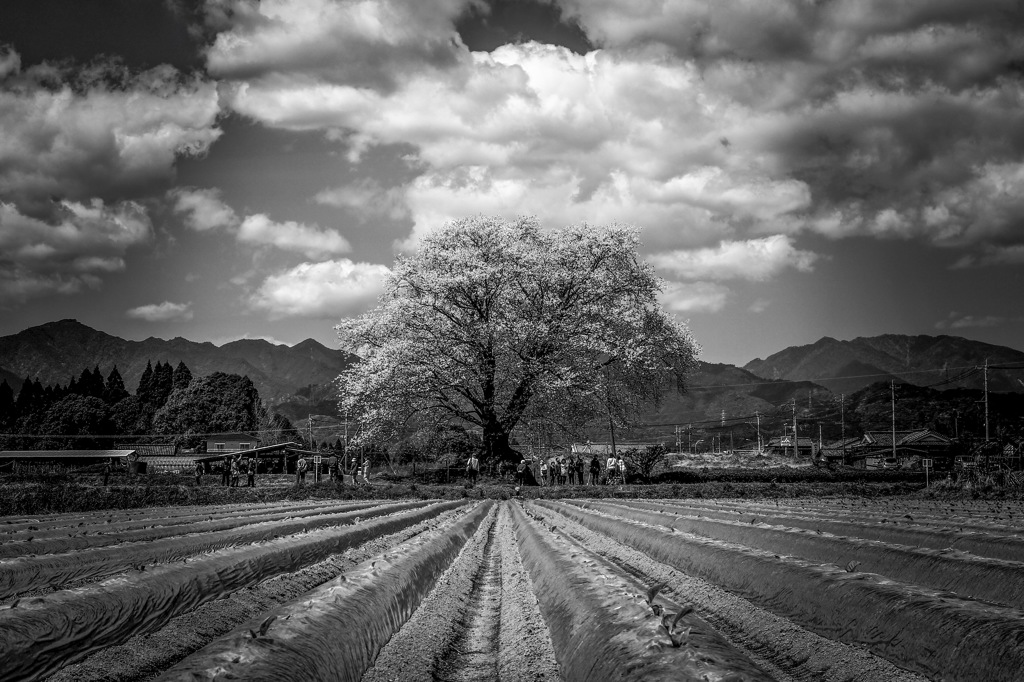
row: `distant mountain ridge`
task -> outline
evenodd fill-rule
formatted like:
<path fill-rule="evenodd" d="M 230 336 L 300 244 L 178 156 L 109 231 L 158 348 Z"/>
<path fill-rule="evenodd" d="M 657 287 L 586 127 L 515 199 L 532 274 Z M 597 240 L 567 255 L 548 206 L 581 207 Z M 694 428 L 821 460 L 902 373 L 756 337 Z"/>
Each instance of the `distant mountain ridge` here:
<path fill-rule="evenodd" d="M 920 335 L 914 336 L 890 334 L 872 337 L 859 337 L 849 341 L 841 341 L 826 336 L 813 344 L 787 348 L 763 359 L 754 359 L 743 368 L 765 379 L 786 379 L 792 381 L 813 381 L 836 393 L 848 393 L 876 382 L 893 380 L 923 386 L 981 388 L 983 379 L 981 371 L 971 370 L 988 362 L 993 365 L 1024 364 L 1024 352 L 1009 348 L 947 335 L 934 336 Z M 991 371 L 989 375 L 989 390 L 996 392 L 1021 391 L 1023 387 L 1015 379 L 1024 376 L 1021 372 Z"/>
<path fill-rule="evenodd" d="M 167 340 L 152 337 L 141 341 L 131 341 L 96 330 L 73 319 L 66 319 L 30 328 L 16 334 L 0 337 L 0 378 L 17 377 L 17 391 L 24 377 L 38 378 L 44 384 L 67 384 L 72 376 L 77 377 L 83 369 L 98 366 L 105 377 L 116 364 L 128 390 L 134 393 L 147 362 L 168 362 L 173 366 L 182 360 L 197 377 L 218 371 L 249 376 L 264 399 L 276 403 L 293 395 L 301 388 L 310 384 L 326 385 L 350 364 L 351 356 L 339 350 L 330 349 L 310 338 L 290 347 L 255 339 L 246 339 L 230 342 L 218 347 L 209 342 L 195 342 L 179 337 Z"/>

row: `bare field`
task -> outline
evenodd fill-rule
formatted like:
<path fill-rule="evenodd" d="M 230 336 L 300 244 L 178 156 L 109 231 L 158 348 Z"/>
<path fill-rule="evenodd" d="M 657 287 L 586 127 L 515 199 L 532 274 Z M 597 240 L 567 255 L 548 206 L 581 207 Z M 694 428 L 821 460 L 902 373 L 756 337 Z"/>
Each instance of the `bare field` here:
<path fill-rule="evenodd" d="M 1024 508 L 1017 502 L 945 502 L 900 499 L 806 498 L 786 500 L 588 500 L 314 501 L 146 509 L 0 518 L 0 679 L 107 680 L 161 679 L 343 680 L 1012 680 L 1024 667 Z"/>

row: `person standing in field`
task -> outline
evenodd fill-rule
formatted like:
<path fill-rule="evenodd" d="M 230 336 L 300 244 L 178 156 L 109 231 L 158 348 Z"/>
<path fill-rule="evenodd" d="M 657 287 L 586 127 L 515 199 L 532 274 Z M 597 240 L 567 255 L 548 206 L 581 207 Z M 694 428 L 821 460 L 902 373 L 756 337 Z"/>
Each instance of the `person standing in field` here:
<path fill-rule="evenodd" d="M 224 456 L 221 467 L 221 485 L 226 487 L 230 485 L 230 456 Z"/>
<path fill-rule="evenodd" d="M 203 473 L 204 473 L 204 468 L 202 462 L 196 461 L 194 470 L 195 480 L 195 485 L 200 487 Z"/>
<path fill-rule="evenodd" d="M 363 463 L 362 474 L 362 479 L 365 484 L 370 484 L 368 479 L 370 470 L 371 463 L 369 458 L 365 458 Z"/>
<path fill-rule="evenodd" d="M 527 464 L 525 459 L 522 459 L 517 468 L 516 473 L 517 479 L 517 483 L 520 487 L 524 484 L 525 474 Z"/>
<path fill-rule="evenodd" d="M 547 485 L 549 483 L 548 478 L 549 469 L 546 461 L 542 460 L 540 468 L 540 478 L 543 485 Z"/>
<path fill-rule="evenodd" d="M 609 455 L 606 462 L 606 467 L 605 484 L 611 484 L 616 474 L 617 466 L 617 459 L 613 455 Z"/>
<path fill-rule="evenodd" d="M 257 471 L 257 465 L 258 461 L 256 457 L 251 457 L 248 459 L 247 474 L 247 487 L 255 487 L 255 479 Z"/>
<path fill-rule="evenodd" d="M 600 473 L 600 463 L 597 456 L 595 454 L 591 460 L 589 468 L 589 474 L 588 485 L 596 485 L 599 483 Z"/>
<path fill-rule="evenodd" d="M 304 482 L 307 468 L 307 462 L 304 456 L 300 455 L 296 465 L 296 483 L 301 486 Z"/>
<path fill-rule="evenodd" d="M 626 470 L 625 463 L 621 456 L 617 459 L 617 469 L 623 485 L 626 481 Z"/>
<path fill-rule="evenodd" d="M 467 476 L 471 485 L 475 485 L 477 480 L 479 469 L 479 460 L 475 455 L 471 455 L 468 459 L 466 465 L 466 470 Z"/>
<path fill-rule="evenodd" d="M 338 458 L 332 454 L 328 459 L 328 472 L 330 480 L 337 482 L 338 470 Z"/>
<path fill-rule="evenodd" d="M 567 482 L 568 470 L 568 465 L 564 457 L 560 461 L 560 485 L 564 486 Z"/>
<path fill-rule="evenodd" d="M 112 466 L 109 460 L 107 460 L 104 465 L 103 472 L 103 485 L 108 487 L 110 474 L 112 469 Z"/>
<path fill-rule="evenodd" d="M 242 466 L 240 456 L 236 456 L 232 461 L 231 470 L 231 487 L 239 487 Z"/>

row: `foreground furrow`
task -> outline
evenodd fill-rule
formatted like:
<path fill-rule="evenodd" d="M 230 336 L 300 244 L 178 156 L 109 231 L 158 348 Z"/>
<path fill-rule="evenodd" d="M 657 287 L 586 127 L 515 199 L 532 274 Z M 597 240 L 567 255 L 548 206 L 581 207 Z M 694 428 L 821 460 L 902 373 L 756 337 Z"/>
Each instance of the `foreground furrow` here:
<path fill-rule="evenodd" d="M 382 505 L 354 511 L 265 523 L 227 530 L 174 537 L 148 542 L 97 548 L 91 550 L 43 556 L 29 556 L 0 560 L 0 598 L 7 598 L 29 590 L 56 589 L 74 581 L 94 580 L 150 564 L 187 559 L 202 553 L 233 546 L 272 540 L 279 537 L 334 526 L 349 524 L 382 515 L 425 506 L 426 502 L 417 501 Z"/>
<path fill-rule="evenodd" d="M 312 504 L 307 501 L 281 501 L 265 503 L 237 503 L 218 505 L 154 507 L 149 507 L 121 510 L 103 510 L 88 512 L 77 512 L 35 516 L 7 517 L 0 527 L 0 533 L 15 533 L 24 531 L 41 530 L 70 527 L 75 527 L 80 523 L 103 523 L 108 519 L 112 522 L 130 522 L 159 519 L 171 519 L 177 517 L 194 515 L 200 507 L 206 514 L 221 514 L 256 509 L 277 509 L 296 508 Z M 316 504 L 331 504 L 330 500 Z"/>
<path fill-rule="evenodd" d="M 1013 535 L 1001 535 L 973 532 L 961 532 L 951 529 L 917 527 L 908 525 L 872 524 L 812 517 L 785 513 L 781 514 L 752 514 L 745 520 L 776 526 L 781 526 L 826 532 L 839 536 L 845 536 L 940 550 L 952 549 L 971 552 L 976 555 L 1009 561 L 1024 562 L 1024 537 Z M 633 507 L 679 513 L 680 505 L 637 501 L 624 502 Z M 706 509 L 694 512 L 699 516 L 735 521 L 735 514 L 729 511 Z"/>
<path fill-rule="evenodd" d="M 635 521 L 625 520 L 592 509 L 584 510 L 573 505 L 543 502 L 539 503 L 683 571 L 711 581 L 824 636 L 863 646 L 903 667 L 948 680 L 1013 679 L 1008 673 L 1024 667 L 1024 630 L 1020 626 L 1024 611 L 993 606 L 924 588 L 821 565 Z M 969 658 L 960 654 L 966 649 L 975 653 Z"/>
<path fill-rule="evenodd" d="M 956 593 L 964 597 L 983 599 L 1015 608 L 1024 608 L 1024 563 L 979 557 L 954 550 L 934 550 L 833 535 L 816 531 L 753 523 L 711 519 L 677 514 L 665 511 L 646 511 L 623 504 L 612 504 L 594 501 L 582 503 L 567 501 L 578 506 L 603 511 L 618 517 L 672 528 L 685 532 L 748 546 L 779 554 L 792 555 L 811 561 L 845 567 L 852 564 L 852 570 L 878 574 L 904 582 Z"/>
<path fill-rule="evenodd" d="M 250 546 L 222 550 L 182 563 L 164 564 L 143 572 L 135 572 L 83 588 L 58 592 L 0 610 L 0 650 L 6 654 L 0 661 L 0 679 L 18 679 L 48 673 L 106 647 L 123 642 L 134 635 L 159 629 L 174 617 L 273 576 L 311 564 L 382 534 L 390 533 L 462 504 L 458 502 L 446 502 L 408 511 L 391 508 L 392 515 L 367 521 L 355 526 L 332 527 Z"/>
<path fill-rule="evenodd" d="M 539 520 L 531 520 L 521 507 L 512 505 L 515 529 L 522 556 L 550 632 L 563 677 L 567 680 L 613 679 L 618 680 L 701 680 L 708 679 L 767 680 L 771 678 L 692 613 L 675 604 L 671 605 L 679 616 L 678 620 L 664 612 L 656 613 L 645 597 L 646 587 L 638 584 L 624 573 L 557 530 L 542 526 Z"/>
<path fill-rule="evenodd" d="M 308 515 L 318 509 L 337 509 L 347 504 L 382 504 L 379 499 L 354 502 L 319 502 L 315 504 L 259 505 L 219 512 L 200 507 L 193 508 L 186 514 L 151 516 L 146 515 L 120 519 L 110 516 L 66 522 L 44 529 L 37 526 L 6 534 L 0 538 L 0 550 L 6 550 L 7 543 L 24 542 L 31 538 L 36 541 L 80 535 L 91 535 L 100 533 L 107 535 L 143 529 L 186 525 L 206 521 L 217 521 L 246 518 L 271 514 L 297 514 Z"/>
<path fill-rule="evenodd" d="M 672 595 L 678 601 L 692 604 L 702 619 L 749 655 L 778 682 L 797 680 L 811 682 L 922 682 L 925 678 L 915 673 L 899 669 L 888 661 L 862 649 L 822 637 L 705 580 L 682 572 L 604 534 L 592 530 L 554 510 L 537 505 L 531 505 L 546 522 L 557 526 L 580 543 L 621 568 L 645 584 L 666 583 L 665 593 Z"/>
<path fill-rule="evenodd" d="M 817 503 L 777 505 L 748 501 L 723 501 L 713 504 L 704 504 L 687 501 L 671 501 L 670 505 L 692 510 L 696 513 L 717 512 L 733 512 L 737 517 L 744 518 L 788 514 L 807 518 L 873 524 L 891 524 L 895 527 L 904 526 L 932 529 L 969 531 L 1002 535 L 1019 535 L 1024 532 L 1023 520 L 1014 520 L 1008 516 L 998 519 L 980 519 L 952 514 L 949 509 L 944 513 L 930 513 L 911 506 L 889 507 L 869 504 L 845 505 L 838 501 L 831 504 Z"/>
<path fill-rule="evenodd" d="M 49 682 L 130 682 L 154 677 L 218 638 L 251 620 L 265 618 L 268 612 L 285 605 L 379 554 L 391 551 L 418 535 L 450 524 L 470 510 L 465 506 L 445 511 L 394 532 L 375 537 L 316 563 L 281 574 L 234 592 L 229 597 L 206 603 L 193 610 L 174 618 L 155 632 L 134 636 L 122 644 L 105 648 L 79 663 L 68 666 L 49 678 Z"/>
<path fill-rule="evenodd" d="M 31 554 L 48 555 L 109 546 L 125 543 L 152 541 L 170 537 L 181 537 L 187 534 L 206 533 L 245 527 L 268 522 L 297 519 L 308 519 L 378 506 L 381 502 L 360 502 L 317 507 L 313 509 L 264 512 L 259 514 L 233 515 L 227 518 L 215 519 L 204 517 L 178 523 L 163 525 L 150 524 L 141 528 L 116 532 L 101 531 L 90 534 L 85 528 L 64 536 L 41 539 L 37 537 L 27 541 L 15 541 L 0 545 L 0 559 L 23 556 Z"/>
<path fill-rule="evenodd" d="M 488 514 L 493 503 L 485 500 L 452 525 L 419 536 L 402 546 L 361 565 L 300 599 L 274 611 L 262 623 L 254 622 L 214 642 L 165 673 L 160 680 L 234 679 L 257 680 L 359 680 L 384 645 L 403 625 Z"/>

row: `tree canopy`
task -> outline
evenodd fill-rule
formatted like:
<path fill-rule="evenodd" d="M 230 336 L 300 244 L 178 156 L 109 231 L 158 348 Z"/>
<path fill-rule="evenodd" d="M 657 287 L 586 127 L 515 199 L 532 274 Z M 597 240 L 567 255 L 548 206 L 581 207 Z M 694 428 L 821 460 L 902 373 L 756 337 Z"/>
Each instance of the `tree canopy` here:
<path fill-rule="evenodd" d="M 561 420 L 566 426 L 626 405 L 625 397 L 656 400 L 668 390 L 683 390 L 685 374 L 694 366 L 699 349 L 688 329 L 659 306 L 660 281 L 638 254 L 637 230 L 622 226 L 598 227 L 584 224 L 547 232 L 531 217 L 507 221 L 497 218 L 477 217 L 453 222 L 425 238 L 417 253 L 398 258 L 377 308 L 360 317 L 343 319 L 336 328 L 342 347 L 361 359 L 338 378 L 343 407 L 360 419 L 360 438 L 367 440 L 387 436 L 411 420 L 461 423 L 482 432 L 485 457 L 512 457 L 508 438 L 526 420 Z"/>

